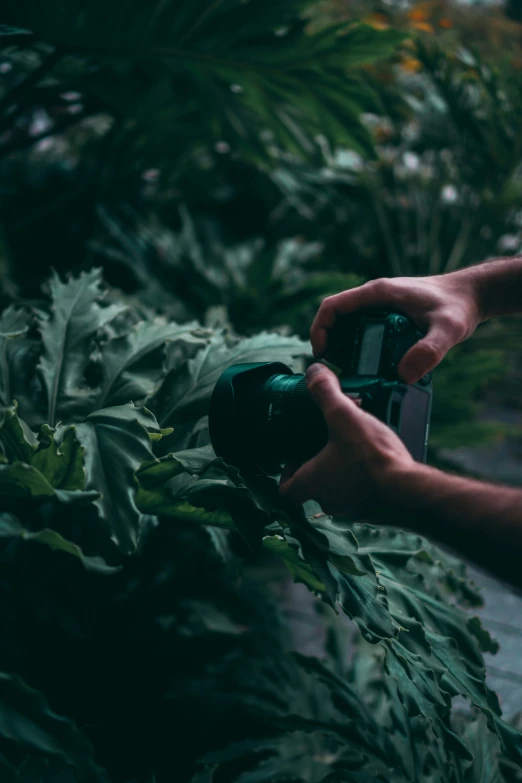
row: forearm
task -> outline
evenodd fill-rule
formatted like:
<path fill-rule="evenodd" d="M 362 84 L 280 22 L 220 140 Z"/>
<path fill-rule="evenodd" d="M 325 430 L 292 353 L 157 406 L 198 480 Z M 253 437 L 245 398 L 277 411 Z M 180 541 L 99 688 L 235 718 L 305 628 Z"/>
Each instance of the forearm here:
<path fill-rule="evenodd" d="M 417 465 L 404 480 L 394 482 L 392 506 L 394 510 L 393 521 L 397 526 L 405 527 L 448 546 L 467 558 L 517 587 L 522 589 L 522 489 L 485 483 L 448 474 L 425 465 Z"/>
<path fill-rule="evenodd" d="M 522 256 L 507 258 L 499 258 L 466 268 L 452 274 L 471 280 L 476 287 L 477 294 L 483 320 L 495 317 L 522 313 Z"/>

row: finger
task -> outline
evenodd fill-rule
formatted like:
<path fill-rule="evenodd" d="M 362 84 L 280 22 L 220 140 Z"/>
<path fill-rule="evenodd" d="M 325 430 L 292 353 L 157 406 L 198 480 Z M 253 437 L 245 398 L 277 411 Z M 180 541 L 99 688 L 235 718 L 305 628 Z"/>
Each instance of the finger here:
<path fill-rule="evenodd" d="M 362 426 L 362 422 L 366 420 L 367 416 L 354 401 L 347 397 L 342 391 L 337 376 L 330 370 L 322 364 L 312 364 L 306 372 L 307 385 L 309 393 L 321 410 L 324 418 L 330 430 L 337 431 L 342 428 L 344 435 L 358 434 Z"/>
<path fill-rule="evenodd" d="M 301 466 L 304 463 L 292 460 L 286 463 L 281 474 L 280 480 L 280 484 L 281 484 L 289 480 Z"/>
<path fill-rule="evenodd" d="M 321 358 L 326 354 L 328 339 L 328 333 L 334 325 L 339 315 L 349 313 L 362 308 L 386 305 L 399 305 L 397 290 L 392 291 L 387 278 L 381 278 L 358 287 L 329 297 L 324 300 L 319 308 L 310 330 L 310 337 L 314 358 Z"/>
<path fill-rule="evenodd" d="M 404 356 L 398 366 L 398 374 L 408 383 L 414 383 L 437 366 L 448 352 L 455 344 L 457 340 L 449 327 L 441 324 L 434 324 L 429 330 L 425 337 L 418 341 Z"/>
<path fill-rule="evenodd" d="M 316 483 L 317 479 L 313 476 L 316 472 L 316 459 L 314 458 L 306 463 L 301 467 L 289 478 L 285 481 L 281 480 L 279 491 L 282 497 L 291 503 L 301 504 L 309 500 L 315 499 L 316 491 Z"/>

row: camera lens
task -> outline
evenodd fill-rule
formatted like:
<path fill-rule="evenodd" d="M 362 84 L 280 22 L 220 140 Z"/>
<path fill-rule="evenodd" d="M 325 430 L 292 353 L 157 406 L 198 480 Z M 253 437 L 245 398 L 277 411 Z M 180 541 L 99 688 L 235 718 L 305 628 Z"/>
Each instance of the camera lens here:
<path fill-rule="evenodd" d="M 270 475 L 277 475 L 287 460 L 304 462 L 318 452 L 327 443 L 327 428 L 320 410 L 309 395 L 305 378 L 302 374 L 295 374 L 285 365 L 278 363 L 233 366 L 221 376 L 212 398 L 209 420 L 212 443 L 217 454 L 240 468 L 257 471 Z"/>
<path fill-rule="evenodd" d="M 264 454 L 275 456 L 279 463 L 290 459 L 304 461 L 317 453 L 327 440 L 326 426 L 319 410 L 309 395 L 305 378 L 301 375 L 273 375 L 261 385 L 245 385 L 239 409 L 243 419 L 251 417 L 252 425 L 256 432 L 256 442 L 261 445 L 261 450 Z"/>

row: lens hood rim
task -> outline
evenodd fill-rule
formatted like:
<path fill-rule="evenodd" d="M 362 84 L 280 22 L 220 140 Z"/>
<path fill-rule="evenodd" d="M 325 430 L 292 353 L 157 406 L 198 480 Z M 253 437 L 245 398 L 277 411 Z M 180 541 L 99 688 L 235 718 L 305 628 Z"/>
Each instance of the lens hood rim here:
<path fill-rule="evenodd" d="M 263 459 L 262 455 L 252 455 L 252 441 L 244 425 L 240 420 L 236 404 L 236 392 L 235 383 L 238 377 L 247 373 L 253 376 L 257 375 L 257 381 L 262 384 L 274 375 L 295 375 L 294 371 L 286 364 L 279 362 L 250 362 L 230 365 L 221 375 L 215 385 L 211 398 L 209 412 L 209 431 L 212 445 L 216 454 L 226 462 L 242 470 L 257 474 L 273 476 L 280 474 L 282 465 L 271 460 Z"/>

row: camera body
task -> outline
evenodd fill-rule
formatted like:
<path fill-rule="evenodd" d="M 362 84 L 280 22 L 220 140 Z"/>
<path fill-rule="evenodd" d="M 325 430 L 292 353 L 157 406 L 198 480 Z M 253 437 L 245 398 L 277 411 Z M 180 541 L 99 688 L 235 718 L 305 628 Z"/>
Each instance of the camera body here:
<path fill-rule="evenodd" d="M 304 375 L 295 373 L 285 364 L 267 362 L 233 365 L 226 370 L 216 384 L 211 400 L 209 422 L 211 440 L 216 453 L 228 462 L 243 470 L 268 475 L 278 475 L 287 460 L 304 462 L 320 451 L 328 442 L 328 431 L 321 412 L 309 394 Z M 360 311 L 339 318 L 329 337 L 328 357 L 341 371 L 339 377 L 342 392 L 358 401 L 363 409 L 377 417 L 398 434 L 416 461 L 425 462 L 427 449 L 432 399 L 431 372 L 415 384 L 405 384 L 398 375 L 397 369 L 402 357 L 424 335 L 408 317 L 393 311 L 375 309 Z"/>

